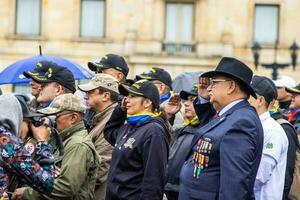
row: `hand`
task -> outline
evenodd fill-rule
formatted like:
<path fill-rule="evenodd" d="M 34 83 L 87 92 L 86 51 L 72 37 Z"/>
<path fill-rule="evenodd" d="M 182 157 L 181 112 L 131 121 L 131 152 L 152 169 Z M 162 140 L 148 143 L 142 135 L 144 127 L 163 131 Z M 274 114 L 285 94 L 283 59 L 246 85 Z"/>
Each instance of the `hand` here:
<path fill-rule="evenodd" d="M 168 116 L 173 115 L 174 115 L 180 111 L 181 107 L 181 101 L 180 97 L 178 93 L 177 93 L 173 95 L 169 100 L 164 109 L 165 109 L 165 111 Z"/>
<path fill-rule="evenodd" d="M 2 198 L 0 198 L 2 200 L 9 200 L 9 197 L 7 193 L 5 192 L 4 191 Z"/>
<path fill-rule="evenodd" d="M 209 85 L 209 78 L 207 77 L 201 77 L 200 75 L 199 80 L 198 95 L 203 98 L 207 100 L 209 100 L 210 97 L 209 97 L 207 89 Z"/>
<path fill-rule="evenodd" d="M 38 127 L 33 126 L 35 125 L 30 124 L 30 127 L 32 131 L 34 138 L 38 141 L 48 141 L 51 133 L 51 131 L 50 127 L 46 126 L 47 125 L 42 125 Z M 49 124 L 49 119 L 47 118 L 43 118 L 40 120 L 44 123 L 42 124 Z"/>
<path fill-rule="evenodd" d="M 25 189 L 25 187 L 21 187 L 23 188 L 17 188 L 14 192 L 12 196 L 12 200 L 22 200 L 23 198 L 24 193 Z"/>
<path fill-rule="evenodd" d="M 122 99 L 121 106 L 122 111 L 126 112 L 127 108 L 126 107 L 127 102 L 126 104 L 126 96 Z"/>
<path fill-rule="evenodd" d="M 55 178 L 56 178 L 60 175 L 61 169 L 57 166 L 55 164 L 54 170 L 55 168 Z"/>

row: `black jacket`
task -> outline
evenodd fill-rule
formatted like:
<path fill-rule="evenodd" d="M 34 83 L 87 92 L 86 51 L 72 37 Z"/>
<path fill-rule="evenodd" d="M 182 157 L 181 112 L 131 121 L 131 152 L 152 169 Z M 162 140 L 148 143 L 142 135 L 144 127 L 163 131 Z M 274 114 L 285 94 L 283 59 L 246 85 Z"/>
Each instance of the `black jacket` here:
<path fill-rule="evenodd" d="M 104 137 L 111 145 L 115 146 L 113 153 L 108 177 L 106 197 L 107 200 L 115 200 L 120 199 L 133 200 L 142 199 L 161 200 L 163 197 L 163 191 L 165 180 L 168 155 L 168 130 L 162 118 L 157 117 L 153 118 L 141 126 L 133 126 L 129 124 L 124 124 L 126 117 L 126 113 L 121 110 L 119 106 L 117 106 L 114 111 L 104 130 Z"/>
<path fill-rule="evenodd" d="M 179 192 L 179 181 L 180 171 L 182 166 L 185 161 L 185 159 L 188 155 L 191 148 L 191 142 L 193 138 L 195 133 L 200 126 L 200 124 L 196 124 L 198 125 L 188 125 L 188 126 L 176 129 L 174 135 L 174 141 L 170 149 L 168 164 L 167 177 L 167 182 L 165 186 L 165 190 L 168 191 Z"/>
<path fill-rule="evenodd" d="M 294 170 L 295 166 L 296 152 L 297 148 L 299 148 L 299 144 L 296 132 L 292 125 L 287 123 L 282 123 L 281 125 L 285 132 L 288 139 L 288 143 L 289 143 L 288 147 L 287 158 L 286 171 L 285 178 L 284 191 L 283 196 L 283 200 L 288 200 L 288 196 L 293 180 Z M 275 120 L 282 119 L 286 119 L 284 116 L 279 113 L 274 113 L 271 115 Z"/>

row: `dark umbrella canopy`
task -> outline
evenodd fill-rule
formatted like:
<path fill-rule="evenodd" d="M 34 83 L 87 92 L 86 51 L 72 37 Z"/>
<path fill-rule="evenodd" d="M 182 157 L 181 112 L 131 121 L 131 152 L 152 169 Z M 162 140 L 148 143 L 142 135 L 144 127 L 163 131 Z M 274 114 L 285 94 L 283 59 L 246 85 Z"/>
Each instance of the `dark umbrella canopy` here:
<path fill-rule="evenodd" d="M 73 74 L 75 79 L 77 80 L 82 79 L 88 79 L 92 77 L 92 75 L 89 71 L 78 64 L 72 61 L 63 58 L 48 56 L 41 55 L 29 58 L 18 61 L 10 65 L 0 72 L 0 84 L 20 84 L 29 83 L 31 79 L 27 79 L 23 74 L 24 71 L 29 71 L 34 69 L 40 61 L 49 61 L 54 62 L 69 69 Z"/>

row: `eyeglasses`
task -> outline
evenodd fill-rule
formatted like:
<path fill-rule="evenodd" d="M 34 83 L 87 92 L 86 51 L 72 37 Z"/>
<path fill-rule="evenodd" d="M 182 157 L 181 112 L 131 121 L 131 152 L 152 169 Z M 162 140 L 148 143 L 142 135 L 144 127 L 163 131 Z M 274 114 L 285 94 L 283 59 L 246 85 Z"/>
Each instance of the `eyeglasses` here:
<path fill-rule="evenodd" d="M 218 79 L 214 79 L 210 78 L 209 81 L 209 86 L 213 86 L 218 83 L 223 82 L 232 81 L 230 80 Z"/>
<path fill-rule="evenodd" d="M 55 120 L 56 120 L 60 117 L 65 115 L 69 115 L 73 113 L 71 112 L 62 112 L 59 114 L 57 114 Z"/>

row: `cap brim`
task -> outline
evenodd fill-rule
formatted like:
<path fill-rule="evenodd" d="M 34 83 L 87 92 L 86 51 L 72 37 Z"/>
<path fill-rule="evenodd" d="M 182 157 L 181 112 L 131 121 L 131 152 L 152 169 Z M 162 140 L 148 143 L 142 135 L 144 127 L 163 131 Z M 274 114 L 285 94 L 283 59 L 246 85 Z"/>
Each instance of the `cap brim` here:
<path fill-rule="evenodd" d="M 118 89 L 119 89 L 120 94 L 124 96 L 128 96 L 129 94 L 130 93 L 141 96 L 144 96 L 144 94 L 143 94 L 138 91 L 137 91 L 134 89 L 124 84 L 120 84 L 122 85 L 119 85 Z"/>
<path fill-rule="evenodd" d="M 78 85 L 78 89 L 84 92 L 87 92 L 95 89 L 99 87 L 94 85 L 93 85 L 89 83 L 85 83 L 87 84 Z"/>
<path fill-rule="evenodd" d="M 101 64 L 94 62 L 88 62 L 88 68 L 93 71 L 97 71 L 97 69 L 101 69 L 99 70 L 104 69 L 108 69 L 109 67 L 101 65 Z"/>
<path fill-rule="evenodd" d="M 61 110 L 57 108 L 54 108 L 49 107 L 42 109 L 36 111 L 39 113 L 41 113 L 45 115 L 53 115 L 58 113 L 62 111 Z"/>
<path fill-rule="evenodd" d="M 220 71 L 208 71 L 210 72 L 206 72 L 200 75 L 200 77 L 211 77 L 217 75 L 221 75 L 229 77 L 241 84 L 247 91 L 248 93 L 256 99 L 257 97 L 255 92 L 251 86 L 247 83 L 245 82 L 241 79 L 240 78 L 228 73 Z"/>
<path fill-rule="evenodd" d="M 197 96 L 197 93 L 194 93 L 186 91 L 181 91 L 179 94 L 181 99 L 186 100 L 187 100 L 189 96 Z"/>
<path fill-rule="evenodd" d="M 149 80 L 149 81 L 153 80 L 157 80 L 156 79 L 148 75 L 140 74 L 141 75 L 136 75 L 136 79 L 137 81 L 143 79 Z"/>
<path fill-rule="evenodd" d="M 286 91 L 290 93 L 295 93 L 300 94 L 300 90 L 299 90 L 296 88 L 285 88 Z"/>

